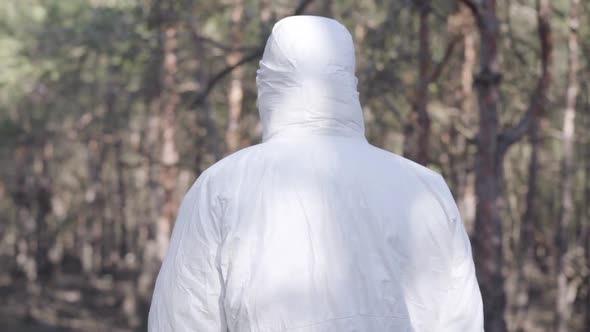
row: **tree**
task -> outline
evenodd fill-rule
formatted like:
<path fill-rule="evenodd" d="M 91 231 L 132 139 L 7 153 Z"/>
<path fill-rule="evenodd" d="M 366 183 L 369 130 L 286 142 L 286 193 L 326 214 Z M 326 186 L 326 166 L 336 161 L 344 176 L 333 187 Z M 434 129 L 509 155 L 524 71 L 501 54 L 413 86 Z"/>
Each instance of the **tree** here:
<path fill-rule="evenodd" d="M 525 211 L 522 217 L 522 222 L 518 239 L 517 262 L 518 267 L 517 274 L 517 324 L 520 329 L 524 328 L 523 324 L 526 322 L 526 315 L 529 304 L 529 289 L 526 266 L 533 263 L 534 236 L 535 224 L 538 219 L 537 211 L 538 179 L 538 171 L 539 163 L 538 158 L 540 139 L 540 121 L 544 114 L 548 100 L 547 95 L 551 81 L 552 51 L 551 8 L 548 0 L 536 0 L 537 16 L 537 30 L 541 51 L 541 72 L 534 90 L 530 98 L 529 106 L 530 119 L 528 131 L 531 149 L 531 153 L 528 170 L 528 179 Z"/>
<path fill-rule="evenodd" d="M 557 278 L 557 284 L 555 330 L 559 332 L 568 331 L 568 322 L 571 316 L 571 303 L 576 299 L 571 299 L 566 271 L 568 264 L 569 234 L 574 216 L 573 187 L 574 142 L 576 107 L 579 86 L 578 77 L 579 60 L 578 50 L 579 46 L 578 37 L 580 0 L 571 0 L 569 9 L 568 24 L 569 29 L 567 47 L 568 51 L 566 105 L 563 120 L 562 139 L 561 178 L 561 207 L 559 220 L 557 225 L 556 238 L 557 260 L 556 264 Z"/>
<path fill-rule="evenodd" d="M 499 60 L 500 24 L 497 15 L 497 2 L 493 0 L 474 1 L 470 0 L 462 0 L 464 4 L 469 7 L 475 18 L 480 36 L 479 64 L 480 68 L 475 78 L 475 85 L 478 99 L 479 127 L 476 139 L 477 149 L 475 170 L 476 176 L 475 184 L 477 201 L 476 216 L 474 228 L 474 253 L 478 277 L 484 301 L 484 317 L 486 331 L 506 331 L 506 323 L 503 315 L 506 303 L 506 299 L 502 269 L 504 265 L 502 238 L 502 212 L 504 208 L 503 195 L 503 161 L 508 148 L 518 141 L 526 132 L 530 119 L 530 111 L 526 112 L 516 125 L 501 131 L 499 118 L 500 106 L 500 86 L 502 78 Z"/>
<path fill-rule="evenodd" d="M 419 20 L 418 74 L 415 91 L 415 95 L 412 101 L 413 105 L 413 112 L 409 113 L 409 118 L 406 124 L 405 129 L 404 155 L 409 158 L 423 165 L 428 165 L 428 160 L 430 129 L 430 118 L 428 112 L 428 89 L 430 82 L 430 76 L 431 53 L 429 20 L 431 9 L 430 1 L 422 0 L 415 2 L 417 8 Z"/>
<path fill-rule="evenodd" d="M 356 47 L 358 87 L 363 107 L 367 139 L 376 146 L 404 155 L 441 173 L 448 181 L 472 239 L 480 286 L 485 300 L 486 331 L 542 330 L 551 325 L 574 332 L 587 330 L 590 325 L 590 218 L 590 137 L 582 128 L 588 120 L 590 31 L 582 22 L 589 20 L 588 2 L 568 0 L 503 1 L 467 0 L 444 2 L 421 0 L 384 2 L 361 0 L 280 2 L 265 0 L 200 1 L 190 0 L 108 1 L 0 0 L 0 56 L 3 66 L 0 87 L 0 303 L 11 320 L 22 316 L 61 328 L 91 331 L 142 329 L 160 259 L 164 253 L 181 196 L 199 174 L 225 154 L 260 139 L 255 107 L 255 72 L 273 23 L 283 16 L 302 13 L 334 17 L 351 31 Z"/>
<path fill-rule="evenodd" d="M 242 66 L 238 66 L 230 73 L 230 85 L 228 91 L 228 103 L 229 109 L 226 134 L 225 138 L 226 146 L 226 151 L 228 154 L 237 151 L 240 147 L 241 141 L 240 124 L 239 122 L 242 111 L 242 105 L 244 92 L 243 89 L 243 81 L 244 71 Z M 243 29 L 244 5 L 243 0 L 233 0 L 232 4 L 231 21 L 231 36 L 232 50 L 227 57 L 227 62 L 228 66 L 235 66 L 244 55 L 238 50 L 243 43 Z"/>

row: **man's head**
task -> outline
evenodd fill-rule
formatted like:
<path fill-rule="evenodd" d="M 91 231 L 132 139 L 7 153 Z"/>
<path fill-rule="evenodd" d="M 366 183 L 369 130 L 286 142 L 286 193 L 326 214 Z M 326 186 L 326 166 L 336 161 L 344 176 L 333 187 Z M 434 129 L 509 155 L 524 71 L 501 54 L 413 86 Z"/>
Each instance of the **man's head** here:
<path fill-rule="evenodd" d="M 332 19 L 314 16 L 291 16 L 276 23 L 267 42 L 257 75 L 258 99 L 259 110 L 263 123 L 265 139 L 286 130 L 313 128 L 325 131 L 347 131 L 351 133 L 364 134 L 364 129 L 356 85 L 357 81 L 354 73 L 355 65 L 355 53 L 351 35 L 343 25 Z"/>

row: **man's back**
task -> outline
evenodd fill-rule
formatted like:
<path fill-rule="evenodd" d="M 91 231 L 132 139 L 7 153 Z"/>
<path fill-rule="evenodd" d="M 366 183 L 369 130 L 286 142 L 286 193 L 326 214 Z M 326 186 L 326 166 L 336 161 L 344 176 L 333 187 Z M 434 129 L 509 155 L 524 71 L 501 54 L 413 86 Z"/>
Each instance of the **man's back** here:
<path fill-rule="evenodd" d="M 265 128 L 265 142 L 229 156 L 203 173 L 183 201 L 168 253 L 159 275 L 150 312 L 150 331 L 208 331 L 255 332 L 304 331 L 316 332 L 455 331 L 483 331 L 481 300 L 472 262 L 470 245 L 451 194 L 440 175 L 403 158 L 371 146 L 365 139 L 360 108 L 351 92 L 340 98 L 341 91 L 351 87 L 337 85 L 339 91 L 331 91 L 323 74 L 301 84 L 287 84 L 286 89 L 298 88 L 286 94 L 272 86 L 290 80 L 272 81 L 277 71 L 270 60 L 260 66 L 267 66 L 274 76 L 259 72 L 259 103 Z M 331 20 L 307 17 L 299 19 L 311 25 L 333 29 Z M 285 50 L 285 45 L 275 45 L 277 50 L 304 58 L 299 49 Z M 286 27 L 275 35 L 294 33 Z M 284 101 L 294 95 L 305 98 Z M 267 44 L 266 57 L 272 47 Z M 325 34 L 333 39 L 332 30 Z"/>

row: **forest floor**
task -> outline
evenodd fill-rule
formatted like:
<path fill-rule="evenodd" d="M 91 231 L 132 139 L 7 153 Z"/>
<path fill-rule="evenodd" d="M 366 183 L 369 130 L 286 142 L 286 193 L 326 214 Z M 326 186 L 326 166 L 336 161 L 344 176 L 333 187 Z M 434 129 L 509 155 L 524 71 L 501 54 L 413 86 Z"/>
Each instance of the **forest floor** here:
<path fill-rule="evenodd" d="M 124 332 L 145 331 L 145 324 L 141 324 L 145 319 L 148 307 L 142 306 L 138 311 L 137 300 L 129 301 L 126 289 L 130 287 L 124 283 L 114 283 L 108 278 L 91 280 L 79 275 L 62 275 L 58 279 L 46 282 L 42 287 L 32 287 L 23 280 L 13 279 L 3 277 L 0 283 L 0 331 L 7 332 L 60 332 L 73 331 L 96 332 Z"/>
<path fill-rule="evenodd" d="M 0 275 L 0 332 L 7 332 L 127 332 L 146 331 L 148 304 L 144 301 L 139 300 L 132 283 L 121 280 L 114 282 L 112 277 L 108 275 L 101 277 L 88 277 L 78 274 L 62 274 L 44 283 L 42 287 L 27 284 L 24 277 L 18 278 Z M 531 295 L 533 303 L 542 304 L 530 308 L 528 320 L 524 325 L 525 332 L 543 332 L 551 330 L 553 318 L 553 297 L 551 279 L 546 277 L 541 271 L 536 271 L 537 278 L 530 279 L 532 288 Z M 570 327 L 572 331 L 589 331 L 584 328 L 582 307 L 581 303 L 576 303 Z M 515 317 L 509 314 L 506 318 L 512 331 L 514 329 Z M 509 277 L 507 291 L 514 292 L 513 285 Z M 513 303 L 509 303 L 509 308 L 512 309 Z"/>

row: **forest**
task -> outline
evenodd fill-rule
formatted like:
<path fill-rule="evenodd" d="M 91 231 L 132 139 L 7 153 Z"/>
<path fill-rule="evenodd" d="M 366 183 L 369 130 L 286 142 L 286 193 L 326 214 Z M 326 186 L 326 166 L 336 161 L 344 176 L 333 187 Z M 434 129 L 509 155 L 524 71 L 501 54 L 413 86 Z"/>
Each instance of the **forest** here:
<path fill-rule="evenodd" d="M 581 0 L 183 0 L 1 0 L 0 7 L 0 331 L 144 331 L 155 279 L 183 196 L 202 171 L 229 154 L 262 140 L 256 101 L 256 70 L 273 23 L 286 16 L 303 14 L 333 17 L 345 25 L 352 34 L 356 49 L 358 85 L 369 143 L 429 167 L 444 176 L 458 205 L 472 242 L 475 265 L 483 299 L 486 331 L 590 331 L 590 130 L 590 2 Z"/>

